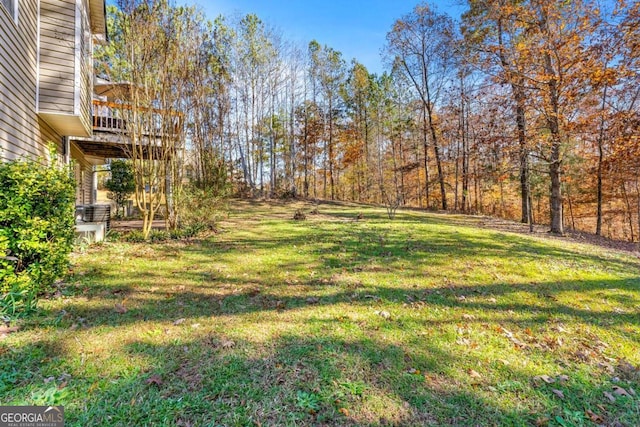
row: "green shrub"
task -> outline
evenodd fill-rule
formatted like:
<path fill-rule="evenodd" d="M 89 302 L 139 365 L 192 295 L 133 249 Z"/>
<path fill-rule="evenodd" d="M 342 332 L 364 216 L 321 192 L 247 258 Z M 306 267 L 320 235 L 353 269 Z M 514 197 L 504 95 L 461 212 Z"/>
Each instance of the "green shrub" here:
<path fill-rule="evenodd" d="M 46 166 L 43 161 L 21 160 L 0 164 L 0 314 L 14 316 L 34 308 L 37 295 L 50 288 L 56 279 L 62 276 L 68 266 L 68 255 L 72 249 L 74 234 L 75 183 L 69 168 L 55 165 Z"/>
<path fill-rule="evenodd" d="M 180 229 L 189 229 L 196 228 L 200 230 L 205 229 L 214 230 L 222 211 L 226 208 L 227 192 L 220 193 L 218 189 L 214 188 L 200 188 L 195 185 L 190 185 L 185 188 L 181 196 L 180 203 L 185 207 L 181 210 L 180 223 Z"/>
<path fill-rule="evenodd" d="M 105 183 L 105 187 L 110 191 L 107 195 L 108 198 L 114 200 L 116 204 L 116 216 L 119 216 L 122 208 L 124 217 L 124 205 L 135 190 L 135 180 L 132 165 L 130 161 L 122 160 L 112 160 L 110 167 L 110 177 Z"/>

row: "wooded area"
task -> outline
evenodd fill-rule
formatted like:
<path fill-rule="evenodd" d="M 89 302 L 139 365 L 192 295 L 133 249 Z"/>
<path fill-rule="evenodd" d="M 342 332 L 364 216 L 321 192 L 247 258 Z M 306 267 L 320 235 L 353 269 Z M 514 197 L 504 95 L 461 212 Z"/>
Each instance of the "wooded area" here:
<path fill-rule="evenodd" d="M 181 189 L 189 179 L 198 188 L 215 190 L 229 179 L 238 193 L 250 196 L 319 198 L 486 214 L 550 225 L 552 232 L 561 233 L 567 228 L 584 230 L 616 239 L 640 240 L 640 46 L 640 6 L 638 2 L 470 0 L 460 23 L 427 4 L 418 5 L 390 27 L 383 51 L 388 70 L 381 75 L 372 74 L 356 59 L 347 62 L 340 52 L 315 40 L 302 47 L 284 39 L 280 33 L 257 16 L 219 17 L 210 23 L 196 7 L 175 7 L 164 1 L 123 0 L 109 10 L 110 43 L 97 49 L 97 73 L 114 81 L 129 81 L 134 89 L 129 99 L 133 112 L 154 108 L 165 111 L 161 161 L 140 168 L 139 184 L 161 188 L 168 177 L 173 184 L 167 203 L 172 221 L 179 222 Z M 185 123 L 176 135 L 176 111 Z"/>

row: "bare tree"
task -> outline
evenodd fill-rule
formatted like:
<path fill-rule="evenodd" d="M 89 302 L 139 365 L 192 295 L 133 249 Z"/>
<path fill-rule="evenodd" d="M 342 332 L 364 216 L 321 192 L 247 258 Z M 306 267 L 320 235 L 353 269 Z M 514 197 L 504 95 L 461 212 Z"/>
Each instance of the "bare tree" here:
<path fill-rule="evenodd" d="M 434 152 L 440 189 L 442 209 L 447 209 L 446 188 L 441 149 L 436 121 L 436 110 L 440 95 L 453 66 L 452 47 L 451 43 L 454 32 L 453 21 L 446 15 L 438 13 L 424 3 L 415 7 L 413 12 L 396 21 L 392 29 L 387 36 L 387 50 L 390 55 L 412 82 L 422 102 L 423 110 L 423 130 L 426 162 L 427 137 L 430 137 Z M 425 174 L 427 168 L 425 163 Z"/>

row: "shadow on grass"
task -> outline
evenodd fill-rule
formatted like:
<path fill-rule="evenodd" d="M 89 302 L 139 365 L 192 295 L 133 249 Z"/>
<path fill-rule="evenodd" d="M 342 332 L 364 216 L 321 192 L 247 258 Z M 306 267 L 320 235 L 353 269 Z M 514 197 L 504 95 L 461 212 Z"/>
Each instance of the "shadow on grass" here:
<path fill-rule="evenodd" d="M 545 418 L 559 417 L 570 422 L 572 416 L 581 419 L 586 407 L 593 407 L 610 384 L 605 378 L 572 378 L 561 384 L 534 383 L 529 373 L 496 361 L 490 362 L 484 375 L 470 382 L 466 379 L 468 372 L 459 370 L 461 365 L 475 367 L 484 362 L 483 357 L 463 351 L 452 351 L 426 340 L 418 348 L 394 344 L 360 334 L 352 338 L 328 333 L 315 337 L 288 333 L 271 341 L 266 348 L 257 349 L 255 343 L 245 340 L 228 341 L 222 336 L 210 335 L 176 343 L 160 344 L 139 340 L 111 350 L 127 358 L 139 358 L 147 362 L 143 369 L 122 372 L 109 378 L 82 367 L 64 379 L 57 378 L 66 367 L 60 363 L 66 350 L 41 343 L 14 349 L 1 359 L 3 368 L 16 364 L 24 374 L 14 382 L 15 392 L 31 395 L 20 397 L 30 404 L 34 396 L 46 395 L 45 390 L 60 386 L 68 391 L 65 396 L 41 402 L 64 404 L 68 426 L 97 425 L 123 426 L 138 425 L 181 426 L 194 425 L 262 425 L 266 426 L 309 425 L 344 426 L 354 425 L 521 426 L 532 425 Z M 606 424 L 631 425 L 633 413 L 624 412 L 626 407 L 634 404 L 631 398 L 599 406 L 612 414 Z M 33 366 L 40 356 L 39 364 L 27 376 L 23 370 L 25 357 Z M 49 385 L 42 385 L 47 374 L 56 377 Z M 553 389 L 561 391 L 566 398 L 560 399 Z M 498 372 L 500 380 L 496 382 L 491 372 Z M 35 385 L 30 388 L 19 388 L 27 383 Z M 330 325 L 335 332 L 338 324 Z"/>
<path fill-rule="evenodd" d="M 123 273 L 111 265 L 95 266 L 89 268 L 79 285 L 68 286 L 68 293 L 86 298 L 64 306 L 69 318 L 57 324 L 66 328 L 78 318 L 87 319 L 83 326 L 118 325 L 150 320 L 169 321 L 184 317 L 232 315 L 278 310 L 289 310 L 306 307 L 308 296 L 318 296 L 316 305 L 353 304 L 371 304 L 372 299 L 390 303 L 420 301 L 431 307 L 461 308 L 495 314 L 513 311 L 541 324 L 557 317 L 570 317 L 589 324 L 622 328 L 626 325 L 640 326 L 640 316 L 636 310 L 616 312 L 580 307 L 559 298 L 567 291 L 581 294 L 606 292 L 601 297 L 626 306 L 637 307 L 640 282 L 638 264 L 624 258 L 590 255 L 516 235 L 485 232 L 477 236 L 459 232 L 438 233 L 437 229 L 426 228 L 420 231 L 427 239 L 416 239 L 419 232 L 402 224 L 397 227 L 402 231 L 371 225 L 343 228 L 325 224 L 289 228 L 266 236 L 257 231 L 255 237 L 242 237 L 217 244 L 205 240 L 176 248 L 169 245 L 153 245 L 153 258 L 164 261 L 180 255 L 190 261 L 186 266 L 168 268 L 161 263 L 138 268 L 136 272 Z M 507 283 L 493 279 L 487 283 L 452 282 L 441 279 L 439 284 L 420 285 L 424 264 L 451 266 L 453 260 L 476 262 L 495 257 L 515 265 L 557 260 L 563 270 L 588 269 L 615 273 L 628 278 L 610 279 L 527 281 L 523 280 Z M 249 261 L 243 268 L 246 274 L 230 276 L 212 267 L 212 263 L 229 264 L 254 251 L 263 254 L 294 247 L 300 252 L 294 257 L 282 259 L 267 267 Z M 335 275 L 360 271 L 368 272 L 372 264 L 380 268 L 381 283 L 388 279 L 384 276 L 402 268 L 402 277 L 416 280 L 413 285 L 360 284 L 342 281 Z M 280 273 L 290 270 L 299 271 L 314 263 L 318 276 L 284 283 Z M 129 308 L 126 313 L 118 313 L 113 307 L 126 299 Z M 458 271 L 448 268 L 453 277 L 465 273 L 466 267 L 457 267 Z M 512 298 L 513 294 L 526 294 L 531 303 Z M 44 311 L 44 318 L 56 317 L 57 313 Z M 490 297 L 501 299 L 491 302 L 487 301 Z M 40 327 L 35 321 L 31 327 Z M 263 274 L 266 267 L 272 270 Z"/>
<path fill-rule="evenodd" d="M 628 333 L 630 326 L 640 327 L 640 317 L 637 310 L 616 311 L 577 307 L 568 302 L 561 302 L 554 296 L 566 292 L 587 292 L 613 290 L 637 291 L 636 280 L 604 281 L 568 281 L 549 284 L 495 284 L 475 286 L 450 286 L 438 289 L 423 289 L 412 287 L 365 286 L 353 288 L 349 285 L 329 282 L 309 282 L 298 285 L 304 289 L 299 295 L 284 295 L 272 289 L 274 284 L 257 282 L 227 282 L 227 289 L 221 289 L 213 282 L 206 285 L 178 286 L 159 292 L 138 292 L 129 296 L 118 288 L 116 293 L 100 297 L 95 304 L 90 305 L 83 301 L 66 303 L 64 315 L 56 311 L 42 311 L 40 318 L 49 319 L 47 326 L 65 329 L 71 327 L 94 328 L 104 326 L 114 327 L 151 321 L 173 322 L 181 318 L 202 318 L 224 316 L 242 316 L 253 313 L 285 313 L 289 311 L 327 307 L 343 304 L 382 310 L 409 303 L 424 311 L 441 308 L 474 314 L 474 320 L 463 320 L 459 315 L 447 320 L 425 320 L 420 327 L 429 328 L 438 323 L 452 325 L 458 322 L 473 323 L 487 322 L 512 324 L 522 328 L 543 328 L 551 324 L 576 322 L 606 328 L 620 332 L 630 340 L 640 343 L 640 335 Z M 512 300 L 512 293 L 528 293 L 535 302 L 525 303 Z M 614 301 L 629 304 L 638 301 L 627 296 L 611 295 Z M 119 312 L 117 306 L 123 299 L 127 299 L 126 313 Z M 28 328 L 39 328 L 43 326 L 37 317 Z M 51 319 L 57 319 L 52 325 Z"/>
<path fill-rule="evenodd" d="M 0 402 L 33 401 L 35 396 L 46 403 L 64 403 L 70 425 L 445 425 L 529 425 L 559 416 L 569 425 L 588 424 L 584 409 L 601 407 L 609 413 L 604 423 L 633 425 L 633 415 L 639 415 L 637 399 L 603 400 L 603 391 L 611 389 L 611 373 L 594 364 L 608 362 L 593 335 L 581 332 L 579 340 L 559 344 L 550 329 L 563 324 L 602 327 L 638 344 L 640 338 L 628 330 L 640 326 L 636 303 L 640 281 L 637 263 L 620 257 L 592 255 L 516 235 L 486 232 L 476 236 L 464 228 L 443 231 L 432 217 L 425 221 L 402 219 L 389 224 L 365 222 L 293 224 L 270 232 L 249 229 L 232 241 L 217 243 L 207 240 L 176 248 L 169 245 L 154 245 L 150 263 L 125 274 L 113 263 L 95 264 L 77 283 L 62 290 L 73 298 L 60 305 L 64 310 L 46 310 L 23 326 L 24 333 L 34 332 L 35 341 L 10 348 L 0 345 Z M 402 270 L 402 278 L 419 279 L 424 265 L 448 266 L 459 260 L 474 261 L 499 257 L 510 263 L 559 261 L 564 272 L 577 267 L 615 273 L 619 279 L 559 280 L 505 283 L 492 279 L 479 284 L 465 281 L 390 285 L 385 275 Z M 563 384 L 533 383 L 531 373 L 472 350 L 472 342 L 458 339 L 457 330 L 474 327 L 501 349 L 573 373 Z M 183 331 L 179 336 L 132 335 L 132 339 L 110 344 L 104 360 L 91 360 L 96 349 L 87 349 L 87 358 L 47 337 L 47 330 L 69 341 L 130 325 L 143 332 L 152 321 L 161 335 L 164 327 Z M 265 338 L 233 338 L 230 331 L 187 329 L 188 324 L 246 319 L 250 322 L 298 322 L 299 331 L 282 330 Z M 596 296 L 630 308 L 619 312 L 581 306 L 563 298 L 566 292 Z M 265 266 L 252 258 L 296 246 L 290 257 Z M 367 283 L 350 282 L 338 277 L 346 271 L 373 274 Z M 214 267 L 236 262 L 247 259 L 240 273 L 228 275 Z M 284 270 L 301 271 L 312 265 L 317 275 L 297 273 L 291 284 L 282 279 Z M 574 344 L 593 350 L 592 361 L 582 359 Z M 480 366 L 486 368 L 475 380 L 468 377 Z M 172 258 L 184 258 L 187 262 L 174 268 Z M 374 264 L 382 267 L 379 273 L 367 270 Z M 382 310 L 390 311 L 390 320 L 380 316 Z M 59 387 L 70 394 L 55 395 Z M 522 343 L 515 351 L 513 337 Z M 566 398 L 560 398 L 552 389 L 560 390 Z"/>

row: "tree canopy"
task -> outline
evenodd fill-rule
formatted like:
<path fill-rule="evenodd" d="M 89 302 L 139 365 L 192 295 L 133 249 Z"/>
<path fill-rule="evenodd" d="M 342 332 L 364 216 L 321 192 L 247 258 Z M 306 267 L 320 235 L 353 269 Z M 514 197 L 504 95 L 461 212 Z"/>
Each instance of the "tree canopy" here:
<path fill-rule="evenodd" d="M 304 196 L 488 214 L 549 225 L 552 232 L 563 233 L 566 228 L 586 230 L 616 238 L 638 240 L 640 232 L 639 94 L 638 3 L 619 2 L 609 9 L 594 1 L 550 2 L 535 0 L 469 0 L 460 23 L 424 2 L 396 20 L 389 30 L 383 52 L 388 69 L 381 75 L 372 74 L 357 59 L 345 60 L 340 52 L 314 39 L 305 46 L 296 45 L 256 15 L 207 19 L 195 8 L 152 2 L 128 0 L 109 8 L 110 43 L 98 48 L 97 72 L 116 80 L 138 81 L 148 97 L 142 104 L 184 113 L 184 146 L 170 148 L 184 150 L 184 155 L 167 157 L 181 162 L 156 173 L 159 177 L 172 170 L 174 182 L 187 175 L 204 188 L 217 180 L 222 166 L 236 194 L 267 197 Z"/>

